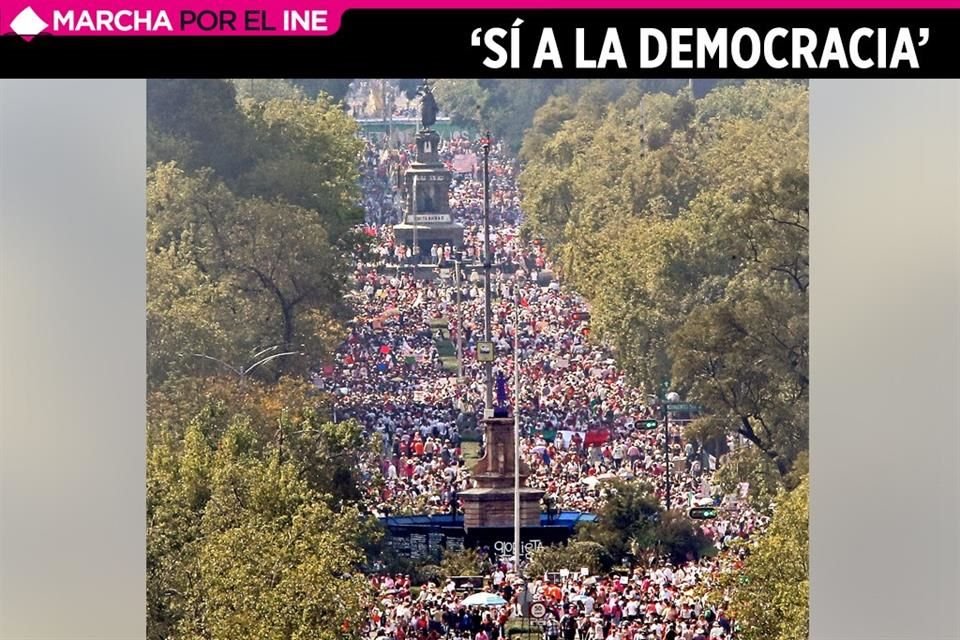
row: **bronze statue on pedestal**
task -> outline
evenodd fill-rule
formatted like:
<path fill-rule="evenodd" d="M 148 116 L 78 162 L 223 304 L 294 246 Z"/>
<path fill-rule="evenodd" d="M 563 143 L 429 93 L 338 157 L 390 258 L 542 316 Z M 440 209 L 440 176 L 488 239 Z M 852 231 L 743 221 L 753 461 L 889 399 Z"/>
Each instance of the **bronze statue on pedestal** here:
<path fill-rule="evenodd" d="M 435 124 L 439 109 L 427 80 L 424 80 L 424 84 L 417 88 L 417 95 L 422 96 L 421 105 L 421 123 L 424 129 L 428 129 Z"/>

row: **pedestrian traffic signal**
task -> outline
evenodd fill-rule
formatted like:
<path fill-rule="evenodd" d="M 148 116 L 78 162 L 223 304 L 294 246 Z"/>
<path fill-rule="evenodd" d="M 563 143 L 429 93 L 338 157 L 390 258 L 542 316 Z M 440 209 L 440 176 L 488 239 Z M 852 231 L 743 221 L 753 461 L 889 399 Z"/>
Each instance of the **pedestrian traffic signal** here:
<path fill-rule="evenodd" d="M 658 421 L 655 419 L 647 419 L 649 420 L 644 420 L 640 422 L 640 428 L 644 430 L 652 430 L 658 428 Z"/>
<path fill-rule="evenodd" d="M 709 519 L 715 518 L 719 515 L 719 511 L 713 507 L 694 507 L 689 510 L 689 517 L 696 520 Z"/>

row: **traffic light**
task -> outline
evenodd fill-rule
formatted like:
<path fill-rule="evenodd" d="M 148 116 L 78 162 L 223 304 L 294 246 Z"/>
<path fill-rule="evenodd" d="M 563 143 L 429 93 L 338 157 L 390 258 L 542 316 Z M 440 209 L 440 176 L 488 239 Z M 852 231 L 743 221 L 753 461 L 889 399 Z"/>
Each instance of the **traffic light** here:
<path fill-rule="evenodd" d="M 696 520 L 711 519 L 715 518 L 719 515 L 719 511 L 714 507 L 694 507 L 689 510 L 689 517 Z"/>
<path fill-rule="evenodd" d="M 643 430 L 652 430 L 658 428 L 659 424 L 656 419 L 647 419 L 649 420 L 644 420 L 640 422 L 640 428 Z"/>

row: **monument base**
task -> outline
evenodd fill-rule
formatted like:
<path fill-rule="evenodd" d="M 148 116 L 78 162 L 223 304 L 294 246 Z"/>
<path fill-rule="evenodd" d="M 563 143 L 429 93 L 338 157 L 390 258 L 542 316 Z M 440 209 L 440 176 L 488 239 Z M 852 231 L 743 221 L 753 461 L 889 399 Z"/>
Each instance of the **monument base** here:
<path fill-rule="evenodd" d="M 429 257 L 431 245 L 439 244 L 449 244 L 454 248 L 459 249 L 463 246 L 464 226 L 456 223 L 442 224 L 412 224 L 402 223 L 393 226 L 397 242 L 408 247 L 413 246 L 415 234 L 417 243 L 420 247 L 421 254 Z"/>
<path fill-rule="evenodd" d="M 514 526 L 514 488 L 478 488 L 460 492 L 459 496 L 463 502 L 464 520 L 464 529 L 469 530 L 479 528 L 506 528 Z M 520 491 L 520 527 L 539 527 L 541 523 L 541 500 L 545 491 L 522 487 Z"/>

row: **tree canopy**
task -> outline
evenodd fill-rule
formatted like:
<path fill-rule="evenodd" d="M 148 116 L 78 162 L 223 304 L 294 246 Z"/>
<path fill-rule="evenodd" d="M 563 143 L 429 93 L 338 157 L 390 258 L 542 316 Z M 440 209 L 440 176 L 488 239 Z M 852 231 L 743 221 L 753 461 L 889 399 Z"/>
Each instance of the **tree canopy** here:
<path fill-rule="evenodd" d="M 570 79 L 445 79 L 436 81 L 434 90 L 442 110 L 450 116 L 455 124 L 487 129 L 496 136 L 518 151 L 532 132 L 538 131 L 535 120 L 538 111 L 555 97 L 581 103 L 586 108 L 603 109 L 605 105 L 630 91 L 658 91 L 675 92 L 686 84 L 686 80 L 618 80 L 614 79 L 592 80 Z"/>
<path fill-rule="evenodd" d="M 629 90 L 604 109 L 592 100 L 551 99 L 538 113 L 523 150 L 527 161 L 521 179 L 527 222 L 523 233 L 544 240 L 558 264 L 560 272 L 591 301 L 594 335 L 611 345 L 635 382 L 658 394 L 667 386 L 707 408 L 709 417 L 695 427 L 704 437 L 734 431 L 755 444 L 785 475 L 807 445 L 809 228 L 807 164 L 807 88 L 795 82 L 751 81 L 718 88 L 698 100 L 683 90 L 675 95 Z"/>
<path fill-rule="evenodd" d="M 779 496 L 774 515 L 768 530 L 753 546 L 745 547 L 746 557 L 739 571 L 724 573 L 716 587 L 717 595 L 730 598 L 730 610 L 740 629 L 740 637 L 746 640 L 793 640 L 809 637 L 809 514 L 808 507 L 809 481 L 805 476 L 794 490 Z"/>
<path fill-rule="evenodd" d="M 357 160 L 361 148 L 354 122 L 326 97 L 310 100 L 297 91 L 288 97 L 238 103 L 233 84 L 222 80 L 151 81 L 148 95 L 152 152 L 148 175 L 148 320 L 149 370 L 151 385 L 190 371 L 209 372 L 219 366 L 244 371 L 266 356 L 289 353 L 250 373 L 277 376 L 284 372 L 303 371 L 324 358 L 334 347 L 349 311 L 341 301 L 352 270 L 351 256 L 361 241 L 351 228 L 363 219 L 358 203 Z"/>
<path fill-rule="evenodd" d="M 598 522 L 580 526 L 576 541 L 581 544 L 592 543 L 597 546 L 587 547 L 574 547 L 568 553 L 578 550 L 580 557 L 587 551 L 587 555 L 593 557 L 593 562 L 581 566 L 594 566 L 598 564 L 607 570 L 625 560 L 640 564 L 652 555 L 669 557 L 673 562 L 684 562 L 713 553 L 713 546 L 709 539 L 693 526 L 692 522 L 675 512 L 666 512 L 645 483 L 619 481 L 610 485 L 607 498 L 597 514 Z M 548 556 L 540 557 L 541 563 L 545 563 Z M 597 547 L 602 548 L 604 552 L 599 554 Z"/>
<path fill-rule="evenodd" d="M 263 439 L 264 426 L 244 414 L 235 414 L 225 427 L 217 422 L 225 416 L 209 406 L 188 424 L 179 438 L 174 430 L 161 431 L 151 443 L 148 459 L 147 510 L 148 638 L 217 638 L 237 636 L 287 639 L 308 637 L 343 638 L 343 629 L 358 630 L 368 594 L 366 582 L 360 574 L 364 561 L 363 547 L 377 534 L 356 506 L 333 495 L 349 484 L 346 477 L 310 478 L 317 460 L 300 454 L 315 433 L 329 440 L 331 430 L 350 428 L 342 425 L 306 425 L 285 444 Z M 325 459 L 343 443 L 336 442 L 319 454 Z"/>
<path fill-rule="evenodd" d="M 147 544 L 148 638 L 190 640 L 243 637 L 283 640 L 357 638 L 368 603 L 368 585 L 361 573 L 366 563 L 366 548 L 379 543 L 380 527 L 359 506 L 375 480 L 364 474 L 379 453 L 356 422 L 329 422 L 329 399 L 307 382 L 306 372 L 329 356 L 344 334 L 343 323 L 351 314 L 343 298 L 362 239 L 353 229 L 361 220 L 357 166 L 362 145 L 355 124 L 326 93 L 278 81 L 165 80 L 148 82 L 147 258 L 148 402 Z"/>

